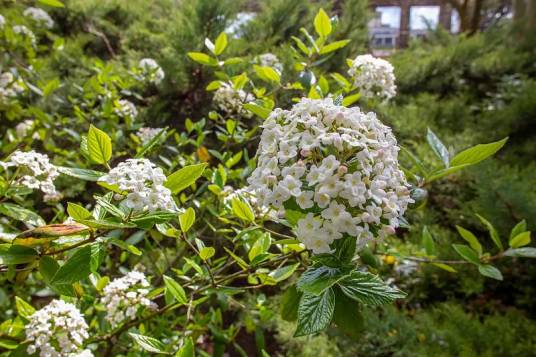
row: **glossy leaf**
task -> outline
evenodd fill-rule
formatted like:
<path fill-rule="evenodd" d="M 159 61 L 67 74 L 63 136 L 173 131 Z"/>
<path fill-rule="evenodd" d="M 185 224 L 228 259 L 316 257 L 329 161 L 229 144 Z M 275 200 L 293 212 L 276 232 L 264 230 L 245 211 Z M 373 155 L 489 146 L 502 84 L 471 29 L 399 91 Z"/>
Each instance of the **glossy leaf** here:
<path fill-rule="evenodd" d="M 185 212 L 179 215 L 179 221 L 182 232 L 186 233 L 191 227 L 194 224 L 195 220 L 195 211 L 193 208 L 189 207 Z"/>
<path fill-rule="evenodd" d="M 95 162 L 99 164 L 104 164 L 108 162 L 111 158 L 112 154 L 112 145 L 110 137 L 106 133 L 99 129 L 91 125 L 87 137 L 87 143 L 89 155 L 91 159 Z"/>
<path fill-rule="evenodd" d="M 198 178 L 202 175 L 207 165 L 206 163 L 197 164 L 186 166 L 176 171 L 167 177 L 167 179 L 164 185 L 168 188 L 175 194 L 180 192 L 195 183 Z"/>

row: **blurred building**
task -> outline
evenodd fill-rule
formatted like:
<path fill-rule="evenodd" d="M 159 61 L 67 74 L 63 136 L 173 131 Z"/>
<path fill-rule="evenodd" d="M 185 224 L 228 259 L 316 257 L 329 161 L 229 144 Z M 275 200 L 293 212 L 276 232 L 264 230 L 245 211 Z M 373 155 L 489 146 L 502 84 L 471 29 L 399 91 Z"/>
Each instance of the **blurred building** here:
<path fill-rule="evenodd" d="M 439 0 L 371 0 L 369 3 L 374 12 L 374 16 L 368 25 L 370 40 L 370 45 L 375 55 L 380 56 L 384 56 L 388 55 L 397 48 L 402 48 L 407 46 L 410 38 L 419 37 L 425 37 L 427 33 L 430 29 L 434 29 L 439 25 L 452 32 L 457 32 L 459 28 L 459 21 L 456 13 L 447 2 Z"/>

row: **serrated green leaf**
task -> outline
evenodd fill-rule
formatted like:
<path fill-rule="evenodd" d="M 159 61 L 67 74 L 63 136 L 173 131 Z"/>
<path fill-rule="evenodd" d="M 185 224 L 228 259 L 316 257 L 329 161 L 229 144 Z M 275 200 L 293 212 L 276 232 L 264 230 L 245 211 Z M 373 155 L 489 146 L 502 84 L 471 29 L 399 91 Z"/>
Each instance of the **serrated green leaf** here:
<path fill-rule="evenodd" d="M 228 42 L 227 36 L 225 32 L 222 32 L 217 38 L 215 42 L 214 54 L 216 55 L 220 55 L 224 51 L 227 46 Z"/>
<path fill-rule="evenodd" d="M 198 63 L 209 66 L 218 66 L 218 60 L 204 53 L 198 52 L 189 52 L 188 55 L 191 59 Z"/>
<path fill-rule="evenodd" d="M 325 266 L 320 266 L 318 267 L 312 267 L 306 270 L 300 277 L 297 282 L 297 286 L 298 290 L 311 294 L 318 295 L 322 294 L 326 290 L 341 280 L 348 276 L 348 274 L 341 272 L 341 270 L 337 268 L 333 268 Z"/>
<path fill-rule="evenodd" d="M 179 303 L 185 304 L 189 303 L 185 292 L 178 282 L 177 282 L 172 278 L 165 275 L 163 276 L 166 287 L 166 290 L 170 292 L 171 294 Z"/>
<path fill-rule="evenodd" d="M 509 244 L 511 248 L 519 248 L 523 246 L 528 245 L 531 241 L 531 233 L 530 231 L 527 231 L 520 233 L 516 236 L 510 240 Z"/>
<path fill-rule="evenodd" d="M 446 169 L 450 164 L 450 155 L 447 149 L 443 143 L 430 128 L 428 128 L 427 135 L 427 139 L 428 143 L 438 157 L 443 163 Z"/>
<path fill-rule="evenodd" d="M 195 183 L 198 178 L 202 175 L 207 165 L 206 163 L 197 164 L 186 166 L 176 171 L 167 177 L 167 179 L 164 185 L 172 191 L 172 193 L 176 194 L 180 192 Z"/>
<path fill-rule="evenodd" d="M 482 256 L 482 247 L 475 235 L 470 231 L 460 226 L 456 225 L 456 228 L 460 235 L 468 242 L 472 249 L 476 251 L 480 257 L 481 254 Z"/>
<path fill-rule="evenodd" d="M 167 352 L 165 352 L 165 345 L 160 341 L 155 338 L 148 336 L 143 335 L 134 333 L 128 333 L 131 337 L 136 343 L 138 345 L 143 349 L 149 352 L 155 353 L 170 354 Z"/>
<path fill-rule="evenodd" d="M 79 205 L 71 202 L 68 202 L 67 213 L 68 211 L 69 216 L 76 220 L 79 219 L 87 219 L 87 218 L 91 217 L 91 212 Z"/>
<path fill-rule="evenodd" d="M 195 220 L 195 211 L 193 208 L 189 207 L 185 212 L 179 215 L 179 221 L 182 232 L 186 233 L 191 227 L 194 224 Z"/>
<path fill-rule="evenodd" d="M 332 29 L 331 21 L 329 17 L 323 9 L 321 8 L 318 12 L 314 19 L 314 27 L 318 35 L 322 37 L 326 37 L 331 33 Z"/>
<path fill-rule="evenodd" d="M 507 137 L 499 141 L 486 144 L 479 144 L 463 151 L 457 154 L 451 161 L 451 166 L 468 165 L 473 165 L 493 155 L 502 148 L 508 139 Z"/>
<path fill-rule="evenodd" d="M 34 307 L 19 297 L 15 295 L 16 310 L 17 308 L 18 315 L 23 317 L 25 318 L 29 318 L 36 311 Z"/>
<path fill-rule="evenodd" d="M 504 249 L 499 235 L 497 231 L 491 223 L 486 219 L 477 213 L 476 215 L 489 231 L 490 237 L 497 247 L 502 251 Z"/>
<path fill-rule="evenodd" d="M 199 251 L 199 255 L 202 260 L 206 261 L 212 257 L 213 257 L 215 253 L 215 249 L 212 247 L 204 247 Z"/>
<path fill-rule="evenodd" d="M 344 294 L 350 298 L 367 305 L 376 306 L 390 303 L 397 299 L 405 298 L 406 294 L 398 289 L 388 285 L 377 276 L 367 272 L 354 271 L 347 277 L 339 282 L 338 285 Z"/>
<path fill-rule="evenodd" d="M 85 246 L 73 252 L 75 253 L 69 258 L 65 264 L 61 266 L 53 278 L 50 284 L 72 284 L 88 277 L 91 272 L 90 268 L 91 260 L 91 246 Z"/>
<path fill-rule="evenodd" d="M 479 265 L 478 268 L 479 272 L 484 276 L 498 280 L 503 280 L 503 277 L 500 271 L 496 268 L 491 265 L 485 264 L 487 265 Z"/>
<path fill-rule="evenodd" d="M 470 247 L 466 245 L 458 244 L 454 244 L 452 245 L 455 250 L 462 258 L 471 263 L 478 265 L 480 264 L 480 260 L 478 255 L 477 252 Z"/>
<path fill-rule="evenodd" d="M 90 124 L 90 126 L 87 137 L 87 143 L 89 155 L 91 159 L 95 162 L 99 164 L 105 164 L 111 159 L 112 153 L 112 145 L 110 137 L 106 133 Z"/>
<path fill-rule="evenodd" d="M 536 248 L 528 247 L 524 248 L 509 249 L 504 252 L 505 257 L 506 256 L 515 257 L 519 257 L 536 258 Z"/>
<path fill-rule="evenodd" d="M 300 300 L 298 311 L 298 318 L 297 327 L 294 336 L 297 337 L 316 333 L 321 331 L 328 327 L 333 317 L 335 306 L 335 296 L 333 289 L 329 288 L 319 295 L 304 293 Z"/>
<path fill-rule="evenodd" d="M 234 197 L 231 202 L 231 207 L 234 214 L 239 218 L 247 222 L 254 222 L 255 217 L 253 211 L 248 203 L 244 201 L 237 197 Z"/>

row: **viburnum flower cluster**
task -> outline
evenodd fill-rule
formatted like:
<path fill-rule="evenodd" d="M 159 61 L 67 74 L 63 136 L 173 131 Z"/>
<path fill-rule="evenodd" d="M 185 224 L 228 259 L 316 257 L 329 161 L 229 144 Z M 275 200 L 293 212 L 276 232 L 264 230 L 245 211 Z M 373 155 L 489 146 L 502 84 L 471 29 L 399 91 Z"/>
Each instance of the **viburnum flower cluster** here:
<path fill-rule="evenodd" d="M 351 108 L 335 105 L 332 99 L 315 100 L 304 98 L 289 111 L 278 109 L 274 110 L 264 123 L 258 151 L 258 166 L 248 179 L 251 189 L 255 191 L 258 201 L 283 213 L 288 204 L 306 214 L 297 223 L 296 233 L 299 240 L 315 253 L 326 253 L 331 251 L 330 244 L 346 235 L 356 237 L 359 248 L 375 237 L 381 238 L 393 233 L 411 200 L 408 183 L 398 164 L 397 159 L 399 148 L 390 128 L 382 124 L 373 112 L 365 113 L 356 107 Z"/>
<path fill-rule="evenodd" d="M 157 167 L 150 161 L 146 159 L 129 159 L 124 162 L 119 163 L 115 168 L 111 169 L 107 175 L 102 176 L 99 180 L 111 185 L 117 185 L 120 190 L 125 192 L 126 198 L 121 195 L 121 199 L 125 198 L 123 202 L 126 207 L 136 212 L 140 212 L 146 210 L 153 212 L 158 210 L 173 211 L 177 210 L 176 204 L 173 200 L 170 190 L 164 186 L 166 178 L 161 168 Z"/>
<path fill-rule="evenodd" d="M 114 109 L 114 110 L 117 115 L 123 118 L 129 118 L 134 119 L 137 117 L 138 113 L 136 106 L 131 102 L 125 99 L 121 99 L 117 101 L 118 106 Z"/>
<path fill-rule="evenodd" d="M 23 13 L 24 16 L 29 17 L 38 23 L 49 29 L 53 27 L 54 25 L 54 21 L 46 11 L 40 8 L 32 7 L 28 7 Z"/>
<path fill-rule="evenodd" d="M 151 82 L 155 84 L 159 84 L 165 78 L 165 74 L 163 70 L 160 66 L 154 59 L 150 58 L 144 58 L 139 61 L 138 67 L 141 69 L 141 74 L 144 80 Z"/>
<path fill-rule="evenodd" d="M 142 127 L 137 131 L 136 135 L 142 142 L 144 144 L 148 143 L 150 141 L 164 129 L 162 128 L 161 128 Z"/>
<path fill-rule="evenodd" d="M 57 200 L 62 195 L 55 189 L 54 180 L 60 175 L 57 167 L 50 163 L 48 156 L 34 151 L 25 152 L 17 151 L 10 156 L 10 161 L 3 163 L 1 163 L 4 168 L 12 167 L 12 166 L 20 168 L 22 175 L 18 182 L 22 185 L 32 189 L 40 189 L 44 194 L 44 201 Z"/>
<path fill-rule="evenodd" d="M 348 73 L 352 78 L 354 82 L 354 86 L 360 89 L 360 93 L 366 98 L 379 97 L 390 99 L 396 95 L 395 77 L 393 71 L 393 66 L 388 62 L 382 59 L 376 58 L 371 55 L 367 54 L 358 56 L 354 59 Z"/>
<path fill-rule="evenodd" d="M 33 127 L 34 125 L 34 121 L 29 119 L 23 121 L 16 125 L 15 130 L 16 133 L 19 138 L 23 138 L 26 137 Z"/>
<path fill-rule="evenodd" d="M 213 100 L 217 107 L 222 111 L 229 114 L 236 114 L 242 117 L 247 118 L 251 118 L 254 114 L 243 108 L 243 105 L 256 99 L 253 95 L 242 90 L 236 90 L 227 84 L 223 84 L 221 87 L 216 90 Z"/>
<path fill-rule="evenodd" d="M 11 98 L 15 97 L 21 93 L 25 90 L 20 80 L 16 78 L 11 72 L 4 72 L 0 74 L 0 101 L 4 98 Z"/>
<path fill-rule="evenodd" d="M 88 357 L 94 355 L 88 350 L 82 350 L 82 345 L 88 337 L 88 326 L 79 310 L 73 304 L 67 303 L 62 300 L 52 300 L 48 305 L 32 314 L 29 318 L 29 323 L 25 326 L 26 338 L 30 343 L 27 349 L 27 353 L 33 354 L 39 351 L 39 357 L 65 357 L 69 356 Z"/>
<path fill-rule="evenodd" d="M 127 319 L 131 320 L 135 318 L 137 312 L 140 307 L 146 307 L 154 309 L 158 306 L 147 298 L 149 284 L 146 277 L 142 272 L 136 271 L 132 271 L 120 278 L 115 279 L 103 288 L 103 296 L 99 301 L 106 306 L 106 320 L 114 327 Z"/>
<path fill-rule="evenodd" d="M 266 66 L 270 67 L 274 69 L 280 74 L 281 74 L 283 70 L 283 66 L 282 64 L 277 56 L 271 53 L 266 53 L 258 56 L 258 61 L 261 66 Z"/>
<path fill-rule="evenodd" d="M 36 41 L 36 39 L 35 35 L 30 29 L 23 25 L 16 25 L 14 26 L 13 27 L 13 32 L 16 34 L 18 34 L 26 37 L 31 40 L 30 41 L 32 45 L 35 45 Z"/>

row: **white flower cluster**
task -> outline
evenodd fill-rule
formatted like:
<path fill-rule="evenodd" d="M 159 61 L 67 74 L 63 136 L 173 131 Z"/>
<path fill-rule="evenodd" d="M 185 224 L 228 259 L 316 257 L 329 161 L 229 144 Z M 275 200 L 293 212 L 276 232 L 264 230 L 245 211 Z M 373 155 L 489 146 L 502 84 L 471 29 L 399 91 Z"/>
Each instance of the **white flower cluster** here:
<path fill-rule="evenodd" d="M 236 90 L 227 84 L 223 84 L 221 87 L 216 90 L 215 94 L 213 99 L 217 107 L 221 110 L 226 113 L 233 114 L 237 114 L 245 118 L 250 118 L 254 115 L 249 111 L 244 109 L 243 105 L 254 100 L 255 99 L 253 95 L 242 90 Z"/>
<path fill-rule="evenodd" d="M 19 183 L 31 189 L 40 189 L 44 194 L 44 201 L 58 200 L 62 195 L 58 192 L 57 192 L 53 181 L 59 176 L 59 173 L 57 167 L 50 163 L 48 156 L 34 151 L 25 152 L 17 151 L 10 156 L 10 161 L 1 164 L 5 168 L 13 166 L 23 169 L 23 176 L 20 178 Z"/>
<path fill-rule="evenodd" d="M 49 29 L 53 27 L 54 25 L 54 21 L 46 11 L 40 8 L 32 7 L 28 7 L 23 13 L 24 16 L 29 17 L 38 23 L 42 24 L 44 26 Z"/>
<path fill-rule="evenodd" d="M 0 28 L 3 28 L 5 24 L 5 20 L 4 16 L 0 14 Z"/>
<path fill-rule="evenodd" d="M 150 161 L 146 159 L 128 159 L 109 171 L 107 175 L 102 176 L 99 180 L 112 185 L 117 185 L 120 190 L 127 192 L 124 202 L 126 207 L 136 212 L 147 210 L 151 212 L 159 210 L 172 211 L 176 211 L 177 207 L 172 197 L 170 190 L 164 186 L 166 178 L 161 168 L 157 167 Z"/>
<path fill-rule="evenodd" d="M 376 97 L 383 97 L 390 99 L 396 95 L 395 77 L 393 71 L 393 66 L 388 62 L 382 59 L 376 58 L 368 54 L 358 56 L 353 60 L 351 68 L 348 70 L 348 74 L 352 77 L 355 87 L 359 88 L 362 95 L 367 98 Z"/>
<path fill-rule="evenodd" d="M 285 203 L 290 204 L 294 202 L 306 216 L 298 220 L 296 232 L 299 240 L 315 253 L 330 252 L 330 243 L 347 235 L 356 237 L 359 248 L 376 236 L 380 238 L 393 233 L 411 200 L 407 182 L 403 173 L 399 168 L 397 159 L 399 147 L 390 129 L 379 121 L 374 113 L 363 113 L 358 107 L 350 108 L 335 105 L 331 99 L 315 100 L 304 98 L 289 111 L 278 109 L 274 110 L 264 123 L 258 151 L 258 166 L 248 179 L 251 189 L 255 191 L 260 203 L 283 212 Z"/>
<path fill-rule="evenodd" d="M 258 61 L 261 66 L 266 66 L 270 67 L 274 69 L 280 74 L 281 74 L 283 70 L 283 66 L 282 64 L 277 56 L 271 53 L 266 53 L 258 56 Z"/>
<path fill-rule="evenodd" d="M 142 142 L 144 144 L 148 143 L 150 141 L 164 129 L 162 128 L 161 128 L 142 127 L 137 131 L 136 135 Z"/>
<path fill-rule="evenodd" d="M 121 100 L 118 100 L 118 106 L 114 110 L 117 115 L 124 118 L 129 117 L 132 119 L 134 119 L 137 117 L 138 113 L 136 106 L 131 102 L 127 100 L 123 99 L 119 99 Z"/>
<path fill-rule="evenodd" d="M 24 87 L 22 86 L 22 82 L 18 79 L 10 72 L 4 72 L 0 74 L 0 101 L 4 98 L 11 98 L 15 97 L 24 91 Z"/>
<path fill-rule="evenodd" d="M 115 279 L 105 286 L 103 290 L 103 296 L 99 301 L 106 306 L 106 320 L 114 327 L 127 319 L 134 319 L 140 306 L 147 307 L 153 309 L 158 306 L 146 297 L 149 292 L 149 283 L 143 273 L 138 271 L 132 271 L 120 278 Z"/>
<path fill-rule="evenodd" d="M 150 58 L 142 58 L 137 66 L 141 69 L 143 78 L 146 80 L 155 84 L 159 84 L 165 78 L 165 74 L 163 70 L 160 66 L 154 59 Z"/>
<path fill-rule="evenodd" d="M 32 45 L 35 45 L 36 41 L 36 38 L 33 32 L 25 26 L 23 25 L 15 25 L 17 26 L 13 26 L 13 32 L 16 34 L 18 34 L 29 38 Z"/>
<path fill-rule="evenodd" d="M 29 323 L 25 326 L 26 336 L 30 344 L 27 348 L 28 354 L 33 354 L 39 351 L 39 357 L 71 357 L 94 356 L 89 350 L 81 350 L 82 343 L 88 338 L 88 326 L 79 310 L 73 304 L 67 303 L 61 300 L 53 300 L 48 305 L 32 314 L 29 318 Z"/>
<path fill-rule="evenodd" d="M 34 121 L 29 119 L 23 121 L 16 125 L 15 129 L 16 133 L 19 138 L 23 138 L 26 137 L 34 125 Z"/>

